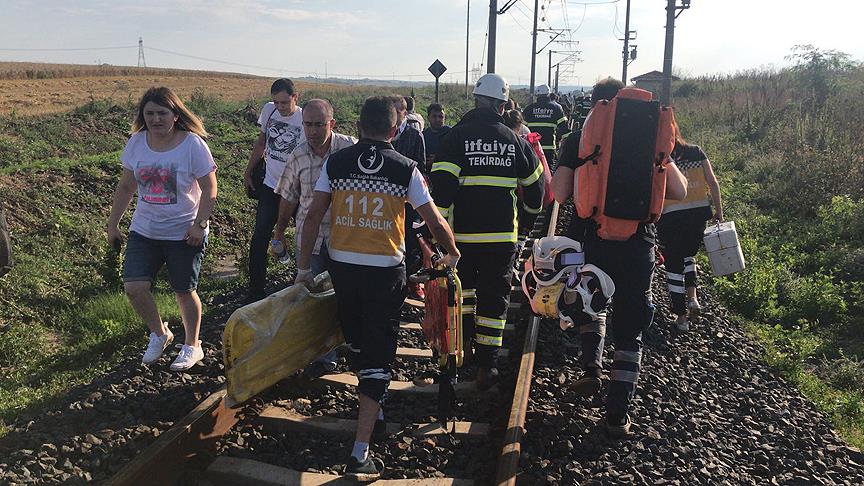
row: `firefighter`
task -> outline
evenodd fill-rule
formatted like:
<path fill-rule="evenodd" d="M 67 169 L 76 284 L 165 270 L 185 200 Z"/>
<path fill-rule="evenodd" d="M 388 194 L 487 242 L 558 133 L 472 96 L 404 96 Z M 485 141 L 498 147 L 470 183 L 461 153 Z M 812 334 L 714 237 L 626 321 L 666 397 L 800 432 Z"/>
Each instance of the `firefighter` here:
<path fill-rule="evenodd" d="M 473 359 L 478 368 L 477 387 L 486 390 L 497 381 L 498 372 L 495 364 L 502 342 L 511 285 L 512 268 L 516 252 L 517 234 L 517 206 L 516 187 L 523 186 L 523 207 L 527 213 L 536 214 L 541 210 L 544 190 L 541 164 L 528 143 L 503 124 L 502 112 L 509 95 L 509 84 L 499 75 L 490 72 L 478 80 L 473 91 L 476 107 L 464 115 L 460 121 L 441 142 L 430 176 L 435 204 L 444 216 L 449 219 L 462 258 L 457 268 L 463 287 L 463 329 L 467 341 L 473 336 L 474 346 Z M 470 341 L 465 343 L 466 356 L 472 348 Z"/>
<path fill-rule="evenodd" d="M 550 99 L 550 88 L 546 85 L 539 85 L 536 90 L 537 100 L 523 109 L 523 117 L 528 128 L 532 131 L 541 135 L 540 143 L 548 163 L 554 168 L 555 154 L 560 140 L 568 131 L 567 117 L 560 105 Z"/>

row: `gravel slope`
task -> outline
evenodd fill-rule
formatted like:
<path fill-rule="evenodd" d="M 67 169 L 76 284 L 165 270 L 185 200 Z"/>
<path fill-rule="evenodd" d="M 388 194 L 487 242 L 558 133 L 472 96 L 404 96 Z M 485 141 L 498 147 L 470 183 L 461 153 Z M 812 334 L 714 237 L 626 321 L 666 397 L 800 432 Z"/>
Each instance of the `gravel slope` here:
<path fill-rule="evenodd" d="M 864 484 L 864 454 L 846 445 L 834 432 L 825 418 L 791 385 L 760 361 L 762 351 L 745 336 L 739 323 L 711 296 L 699 289 L 704 316 L 685 334 L 672 333 L 674 316 L 670 314 L 663 267 L 656 271 L 653 289 L 657 311 L 653 325 L 646 333 L 640 381 L 631 411 L 636 437 L 628 441 L 609 440 L 600 425 L 607 382 L 598 397 L 587 399 L 570 396 L 565 385 L 579 377 L 577 334 L 563 336 L 556 322 L 544 322 L 540 334 L 534 384 L 526 425 L 528 432 L 523 451 L 521 484 L 753 484 Z M 609 373 L 614 345 L 610 336 L 607 340 L 604 371 Z"/>

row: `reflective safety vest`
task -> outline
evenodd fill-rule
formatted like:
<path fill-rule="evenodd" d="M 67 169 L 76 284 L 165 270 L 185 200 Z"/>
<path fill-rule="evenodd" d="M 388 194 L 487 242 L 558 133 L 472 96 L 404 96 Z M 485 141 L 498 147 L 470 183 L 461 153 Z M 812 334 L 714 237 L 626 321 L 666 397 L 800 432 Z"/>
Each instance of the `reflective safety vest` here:
<path fill-rule="evenodd" d="M 677 166 L 687 179 L 687 195 L 684 200 L 676 201 L 668 200 L 664 201 L 663 214 L 680 210 L 710 206 L 710 194 L 702 163 L 708 158 L 700 147 L 695 145 L 684 145 L 675 149 L 672 154 Z"/>
<path fill-rule="evenodd" d="M 390 143 L 362 140 L 356 144 L 331 155 L 326 164 L 331 193 L 331 205 L 330 209 L 331 225 L 328 253 L 332 259 L 339 262 L 371 266 L 388 267 L 399 265 L 404 261 L 405 243 L 405 205 L 412 174 L 416 166 L 415 162 L 401 155 L 393 149 Z"/>

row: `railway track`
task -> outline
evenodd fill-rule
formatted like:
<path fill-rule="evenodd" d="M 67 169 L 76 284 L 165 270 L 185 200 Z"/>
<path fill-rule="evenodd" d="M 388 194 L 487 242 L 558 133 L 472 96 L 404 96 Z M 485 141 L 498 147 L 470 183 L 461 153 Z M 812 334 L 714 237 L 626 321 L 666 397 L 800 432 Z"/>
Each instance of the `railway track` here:
<path fill-rule="evenodd" d="M 303 471 L 267 461 L 275 454 L 257 454 L 265 446 L 248 442 L 236 429 L 253 430 L 255 437 L 279 437 L 283 445 L 300 436 L 299 452 L 283 448 L 281 454 L 321 455 L 328 451 L 315 451 L 301 437 L 332 437 L 334 441 L 351 440 L 357 423 L 335 408 L 315 409 L 311 404 L 322 397 L 352 390 L 357 384 L 356 376 L 346 372 L 327 375 L 311 383 L 301 382 L 277 385 L 268 402 L 257 397 L 244 406 L 234 409 L 225 406 L 225 388 L 212 394 L 115 474 L 107 483 L 114 485 L 158 484 L 247 485 L 322 485 L 352 484 L 321 468 L 310 467 Z M 416 322 L 400 323 L 400 344 L 394 369 L 402 366 L 402 372 L 395 372 L 385 413 L 391 400 L 401 405 L 397 423 L 388 420 L 386 436 L 411 453 L 426 455 L 450 449 L 459 456 L 468 451 L 471 456 L 458 458 L 471 477 L 452 475 L 428 466 L 416 478 L 401 471 L 395 474 L 402 478 L 384 479 L 372 484 L 402 486 L 494 484 L 516 485 L 521 442 L 532 379 L 535 350 L 540 319 L 523 310 L 521 290 L 515 275 L 505 335 L 512 349 L 501 349 L 500 359 L 518 365 L 509 373 L 504 371 L 499 385 L 485 392 L 479 392 L 472 381 L 461 381 L 456 387 L 456 396 L 472 403 L 455 409 L 456 421 L 443 428 L 426 409 L 434 408 L 438 385 L 419 387 L 404 378 L 421 369 L 424 362 L 433 367 L 431 350 L 423 347 L 422 330 Z M 535 238 L 555 233 L 558 209 L 557 203 L 538 217 L 530 237 Z M 228 447 L 222 442 L 232 433 L 241 438 Z M 274 398 L 290 387 L 291 400 Z M 477 405 L 483 402 L 495 404 L 483 413 Z M 408 299 L 405 304 L 422 308 L 422 303 Z M 527 255 L 527 250 L 520 255 L 520 268 Z M 384 477 L 392 477 L 385 466 Z M 418 442 L 422 448 L 411 448 Z"/>

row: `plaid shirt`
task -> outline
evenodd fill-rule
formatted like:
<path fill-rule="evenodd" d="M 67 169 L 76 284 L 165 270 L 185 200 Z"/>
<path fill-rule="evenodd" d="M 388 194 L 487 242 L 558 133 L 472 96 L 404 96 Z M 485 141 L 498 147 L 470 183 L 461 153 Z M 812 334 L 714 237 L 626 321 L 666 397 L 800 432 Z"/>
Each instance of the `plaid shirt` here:
<path fill-rule="evenodd" d="M 325 161 L 331 154 L 356 143 L 356 139 L 350 136 L 332 132 L 330 149 L 324 157 L 319 157 L 313 153 L 309 143 L 305 141 L 294 149 L 287 159 L 285 167 L 274 191 L 292 203 L 299 203 L 296 219 L 296 228 L 295 235 L 298 252 L 301 247 L 301 240 L 302 227 L 312 202 L 314 189 Z M 329 210 L 322 221 L 319 233 L 312 254 L 319 254 L 322 242 L 329 240 L 330 232 L 330 217 Z"/>

